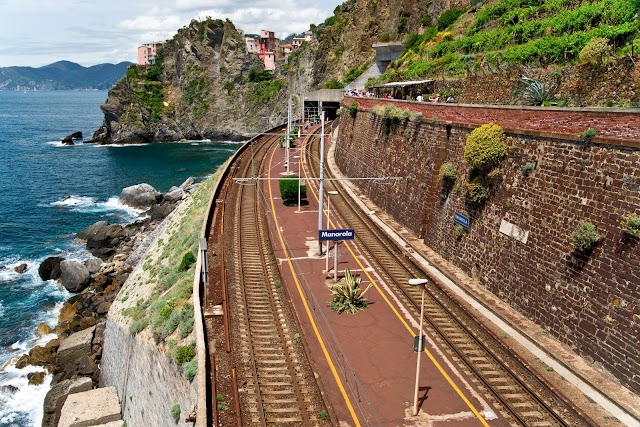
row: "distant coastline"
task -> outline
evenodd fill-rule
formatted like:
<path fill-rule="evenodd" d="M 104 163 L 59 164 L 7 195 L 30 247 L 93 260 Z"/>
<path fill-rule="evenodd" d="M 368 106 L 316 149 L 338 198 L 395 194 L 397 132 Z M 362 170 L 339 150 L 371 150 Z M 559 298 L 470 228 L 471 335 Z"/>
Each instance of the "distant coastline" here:
<path fill-rule="evenodd" d="M 118 80 L 123 77 L 128 67 L 134 63 L 128 62 L 123 62 L 116 64 L 105 63 L 87 67 L 68 61 L 60 61 L 38 68 L 18 66 L 6 67 L 0 67 L 0 91 L 41 91 L 64 90 L 109 90 Z"/>

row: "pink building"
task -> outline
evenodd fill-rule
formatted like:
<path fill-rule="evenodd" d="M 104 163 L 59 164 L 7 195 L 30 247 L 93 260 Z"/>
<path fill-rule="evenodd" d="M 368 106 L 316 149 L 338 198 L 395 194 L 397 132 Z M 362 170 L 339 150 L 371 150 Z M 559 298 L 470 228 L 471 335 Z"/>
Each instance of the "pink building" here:
<path fill-rule="evenodd" d="M 260 52 L 260 38 L 258 35 L 248 34 L 246 35 L 245 36 L 245 41 L 248 54 L 249 53 L 255 53 L 259 54 Z"/>
<path fill-rule="evenodd" d="M 267 30 L 261 30 L 260 36 L 259 57 L 263 60 L 265 65 L 265 69 L 273 71 L 276 67 L 275 66 L 275 54 L 277 47 L 277 40 L 275 37 L 275 33 Z"/>
<path fill-rule="evenodd" d="M 161 41 L 156 43 L 152 43 L 144 44 L 138 47 L 138 56 L 137 65 L 154 65 L 156 60 L 157 49 L 162 45 Z"/>

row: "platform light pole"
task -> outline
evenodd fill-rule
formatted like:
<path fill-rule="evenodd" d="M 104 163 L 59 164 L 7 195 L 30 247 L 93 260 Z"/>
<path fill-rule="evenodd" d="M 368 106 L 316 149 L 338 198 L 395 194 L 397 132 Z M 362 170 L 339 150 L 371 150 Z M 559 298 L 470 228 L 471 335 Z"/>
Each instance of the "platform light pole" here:
<path fill-rule="evenodd" d="M 319 191 L 319 199 L 318 222 L 318 234 L 322 228 L 323 224 L 323 214 L 324 192 L 324 147 L 325 143 L 324 122 L 324 113 L 323 111 L 321 116 L 322 120 L 321 137 L 320 156 Z M 323 248 L 322 241 L 318 240 L 319 246 L 319 255 L 321 256 L 323 252 Z"/>
<path fill-rule="evenodd" d="M 415 386 L 414 395 L 413 416 L 416 416 L 418 413 L 418 404 L 419 382 L 421 355 L 423 351 L 423 328 L 424 306 L 425 290 L 425 286 L 428 281 L 429 280 L 425 279 L 413 278 L 408 280 L 408 284 L 412 286 L 421 286 L 422 288 L 421 306 L 420 315 L 419 337 L 418 340 L 418 349 Z"/>
<path fill-rule="evenodd" d="M 294 155 L 294 159 L 298 159 L 298 212 L 301 212 L 301 156 L 297 155 Z"/>
<path fill-rule="evenodd" d="M 338 192 L 334 190 L 329 190 L 331 191 L 327 191 L 328 196 L 327 199 L 327 224 L 326 229 L 329 229 L 330 225 L 330 196 L 339 194 L 338 193 Z M 328 273 L 329 260 L 329 241 L 327 241 L 326 254 L 326 261 L 325 272 Z"/>

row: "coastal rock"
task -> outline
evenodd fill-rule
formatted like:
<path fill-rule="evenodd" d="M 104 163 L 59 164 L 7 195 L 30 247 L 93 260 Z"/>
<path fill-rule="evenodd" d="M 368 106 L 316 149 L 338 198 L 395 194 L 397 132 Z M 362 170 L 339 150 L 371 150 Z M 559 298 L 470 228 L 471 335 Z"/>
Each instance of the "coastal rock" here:
<path fill-rule="evenodd" d="M 175 203 L 166 202 L 161 204 L 153 206 L 151 209 L 149 214 L 151 221 L 160 220 L 166 218 L 175 208 Z"/>
<path fill-rule="evenodd" d="M 151 185 L 144 183 L 131 186 L 123 189 L 120 196 L 121 201 L 129 206 L 137 208 L 148 208 L 155 204 L 161 194 L 154 188 Z"/>
<path fill-rule="evenodd" d="M 56 352 L 55 348 L 51 348 L 44 346 L 36 346 L 29 351 L 27 360 L 28 364 L 35 366 L 41 366 L 54 365 L 56 361 Z"/>
<path fill-rule="evenodd" d="M 69 260 L 65 260 L 60 263 L 61 272 L 60 283 L 70 292 L 77 293 L 82 291 L 85 287 L 89 285 L 90 279 L 90 274 L 88 269 L 80 262 Z"/>
<path fill-rule="evenodd" d="M 36 332 L 39 336 L 42 336 L 50 334 L 52 330 L 50 326 L 45 323 L 39 323 Z"/>
<path fill-rule="evenodd" d="M 101 268 L 104 263 L 101 259 L 97 258 L 92 258 L 90 259 L 85 261 L 84 263 L 90 273 L 91 274 L 95 274 L 99 272 Z"/>
<path fill-rule="evenodd" d="M 58 427 L 64 427 L 98 426 L 98 425 L 121 420 L 120 407 L 116 389 L 113 387 L 106 387 L 79 393 L 69 394 L 62 408 Z"/>
<path fill-rule="evenodd" d="M 72 138 L 69 136 L 66 137 L 61 140 L 63 141 L 61 141 L 63 145 L 71 146 L 75 145 Z"/>
<path fill-rule="evenodd" d="M 62 340 L 57 352 L 58 360 L 58 365 L 62 365 L 73 362 L 75 360 L 83 356 L 91 355 L 91 345 L 95 328 L 96 327 L 92 327 L 73 334 Z"/>
<path fill-rule="evenodd" d="M 111 255 L 115 251 L 115 247 L 121 242 L 125 235 L 125 231 L 124 227 L 118 224 L 110 224 L 106 221 L 100 221 L 88 227 L 77 235 L 78 239 L 87 240 L 86 247 L 94 256 L 101 258 L 105 258 Z"/>
<path fill-rule="evenodd" d="M 164 194 L 163 199 L 168 202 L 176 202 L 182 199 L 184 195 L 184 189 L 180 187 L 171 188 L 168 192 Z"/>
<path fill-rule="evenodd" d="M 14 271 L 20 274 L 24 273 L 27 269 L 28 267 L 26 263 L 22 263 L 17 266 L 14 267 Z"/>
<path fill-rule="evenodd" d="M 92 379 L 85 377 L 80 377 L 75 379 L 65 380 L 53 385 L 47 394 L 44 401 L 44 414 L 42 423 L 42 427 L 57 427 L 62 408 L 69 394 L 78 393 L 91 390 L 92 388 Z"/>
<path fill-rule="evenodd" d="M 61 323 L 67 322 L 75 316 L 77 312 L 77 305 L 68 301 L 63 304 L 58 317 L 58 322 Z"/>
<path fill-rule="evenodd" d="M 45 259 L 40 265 L 38 269 L 39 275 L 43 281 L 50 280 L 54 280 L 59 278 L 61 274 L 60 264 L 64 259 L 64 258 L 53 256 Z"/>
<path fill-rule="evenodd" d="M 46 376 L 46 372 L 37 371 L 39 372 L 32 372 L 27 374 L 28 382 L 28 384 L 33 385 L 39 385 L 43 383 Z"/>

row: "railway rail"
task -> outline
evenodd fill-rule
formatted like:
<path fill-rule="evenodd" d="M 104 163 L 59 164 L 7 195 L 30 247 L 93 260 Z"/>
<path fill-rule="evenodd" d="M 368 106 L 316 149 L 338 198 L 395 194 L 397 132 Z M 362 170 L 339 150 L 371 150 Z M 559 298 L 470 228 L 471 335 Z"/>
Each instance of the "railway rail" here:
<path fill-rule="evenodd" d="M 216 203 L 216 208 L 208 238 L 210 247 L 209 264 L 210 277 L 216 277 L 205 292 L 205 306 L 217 305 L 222 311 L 222 319 L 218 319 L 218 330 L 224 330 L 224 345 L 218 344 L 216 348 L 225 350 L 226 357 L 219 357 L 219 371 L 211 374 L 216 380 L 216 390 L 211 390 L 216 425 L 279 426 L 325 426 L 331 423 L 318 417 L 324 407 L 320 391 L 297 333 L 298 327 L 288 302 L 272 253 L 264 209 L 265 199 L 260 181 L 234 182 L 234 178 L 248 178 L 262 170 L 267 154 L 279 141 L 283 128 L 276 128 L 269 133 L 253 140 L 250 149 L 245 148 L 230 167 Z M 215 347 L 215 327 L 209 335 Z"/>
<path fill-rule="evenodd" d="M 436 339 L 459 366 L 490 398 L 491 403 L 511 425 L 540 426 L 587 426 L 595 424 L 558 395 L 538 376 L 500 343 L 499 339 L 487 330 L 432 281 L 426 285 L 425 318 L 428 333 Z M 408 306 L 412 306 L 419 318 L 421 289 L 407 285 L 410 278 L 427 277 L 426 273 L 413 263 L 361 210 L 357 208 L 343 189 L 333 181 L 325 181 L 325 190 L 338 190 L 338 195 L 331 198 L 332 219 L 339 218 L 339 228 L 355 228 L 358 248 L 367 258 L 382 279 L 394 289 L 399 299 Z M 315 178 L 319 176 L 319 138 L 314 138 L 306 151 L 306 172 Z M 325 171 L 325 177 L 331 177 L 330 171 Z"/>

